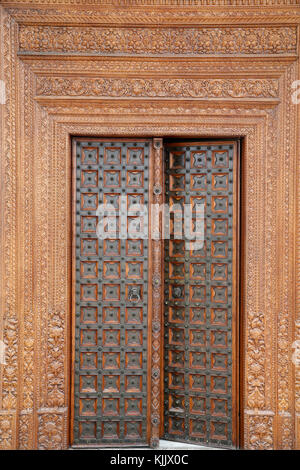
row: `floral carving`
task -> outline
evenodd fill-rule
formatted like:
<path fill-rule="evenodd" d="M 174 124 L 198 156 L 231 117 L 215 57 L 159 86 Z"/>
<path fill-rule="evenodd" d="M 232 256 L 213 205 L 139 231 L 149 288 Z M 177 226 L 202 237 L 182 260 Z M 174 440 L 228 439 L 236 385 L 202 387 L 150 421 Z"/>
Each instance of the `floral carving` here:
<path fill-rule="evenodd" d="M 250 311 L 249 316 L 248 337 L 248 380 L 247 378 L 248 386 L 248 406 L 251 408 L 263 408 L 265 404 L 265 389 L 264 385 L 265 379 L 264 375 L 265 359 L 264 327 L 262 315 L 256 315 Z"/>
<path fill-rule="evenodd" d="M 280 448 L 284 450 L 288 450 L 293 449 L 294 440 L 293 433 L 293 425 L 294 425 L 292 416 L 287 416 L 281 417 L 281 426 L 280 439 L 281 443 Z"/>
<path fill-rule="evenodd" d="M 27 450 L 31 449 L 33 445 L 32 442 L 32 425 L 33 417 L 31 413 L 27 414 L 29 413 L 22 412 L 20 416 L 19 425 L 19 448 L 22 450 Z"/>
<path fill-rule="evenodd" d="M 259 415 L 257 416 L 249 416 L 249 431 L 250 435 L 249 444 L 249 448 L 253 450 L 269 450 L 273 449 L 273 418 L 270 416 Z"/>
<path fill-rule="evenodd" d="M 65 317 L 64 313 L 49 311 L 49 327 L 50 325 L 48 340 L 48 359 L 49 363 L 47 379 L 47 404 L 51 407 L 59 407 L 64 405 L 65 396 L 64 385 L 64 364 L 62 354 L 64 347 L 64 333 Z"/>
<path fill-rule="evenodd" d="M 23 153 L 25 156 L 23 163 L 19 168 L 19 174 L 24 180 L 24 189 L 21 196 L 24 209 L 20 218 L 20 253 L 22 253 L 22 269 L 18 272 L 22 273 L 24 300 L 21 305 L 20 310 L 20 315 L 23 332 L 23 343 L 20 349 L 21 365 L 23 372 L 20 394 L 21 399 L 20 408 L 27 410 L 32 410 L 34 401 L 34 371 L 36 366 L 34 357 L 35 345 L 35 327 L 36 311 L 33 304 L 33 272 L 32 268 L 33 250 L 32 218 L 33 210 L 33 194 L 31 182 L 33 175 L 33 162 L 31 157 L 33 144 L 33 134 L 32 130 L 33 124 L 33 106 L 30 97 L 31 76 L 30 72 L 26 66 L 22 64 L 24 75 L 24 91 L 25 97 L 23 106 L 24 126 L 24 134 Z M 30 430 L 19 437 L 20 447 L 24 448 L 29 447 L 32 440 L 32 425 Z M 24 415 L 20 419 L 20 424 L 19 429 L 22 433 L 22 424 L 30 418 Z"/>
<path fill-rule="evenodd" d="M 192 55 L 215 54 L 278 54 L 295 53 L 297 44 L 296 27 L 289 27 L 207 28 L 155 28 L 151 27 L 145 28 L 75 27 L 47 26 L 37 26 L 21 25 L 19 32 L 19 49 L 23 52 L 28 51 L 37 53 L 46 52 L 69 53 L 81 52 L 97 54 L 144 54 L 159 55 L 166 54 L 177 55 L 188 54 Z"/>
<path fill-rule="evenodd" d="M 16 405 L 17 397 L 16 393 L 17 379 L 16 353 L 18 341 L 18 334 L 17 321 L 12 318 L 6 321 L 4 326 L 6 334 L 6 350 L 5 355 L 6 365 L 4 371 L 2 382 L 3 395 L 2 397 L 3 401 L 3 405 L 5 409 L 14 409 Z"/>
<path fill-rule="evenodd" d="M 178 97 L 195 98 L 206 98 L 210 97 L 219 98 L 274 98 L 278 97 L 278 81 L 275 79 L 221 79 L 169 79 L 105 78 L 91 79 L 93 78 L 75 78 L 37 77 L 37 94 L 40 96 L 81 96 L 134 97 L 149 97 L 162 98 L 167 97 L 174 98 Z"/>
<path fill-rule="evenodd" d="M 14 438 L 13 434 L 14 430 L 13 420 L 13 416 L 9 414 L 5 414 L 1 415 L 0 413 L 0 449 L 13 449 L 13 442 Z"/>
<path fill-rule="evenodd" d="M 246 335 L 245 404 L 251 410 L 264 409 L 263 415 L 248 416 L 245 425 L 248 447 L 255 449 L 288 448 L 297 445 L 292 413 L 294 386 L 289 353 L 293 334 L 294 308 L 294 286 L 291 262 L 295 247 L 292 230 L 295 213 L 293 200 L 296 157 L 295 110 L 287 93 L 298 69 L 295 57 L 295 74 L 287 78 L 286 71 L 294 57 L 288 61 L 278 60 L 278 55 L 297 54 L 296 25 L 299 21 L 298 0 L 249 0 L 243 10 L 244 25 L 273 22 L 279 26 L 215 27 L 214 18 L 226 25 L 240 22 L 241 8 L 213 9 L 214 5 L 245 5 L 245 0 L 212 0 L 195 0 L 191 8 L 147 9 L 67 9 L 61 10 L 49 0 L 28 0 L 26 9 L 6 10 L 1 17 L 3 32 L 1 44 L 1 76 L 6 82 L 6 104 L 0 107 L 3 131 L 1 150 L 5 157 L 1 163 L 4 187 L 3 234 L 3 338 L 7 349 L 6 366 L 2 369 L 1 384 L 0 447 L 10 449 L 16 446 L 15 408 L 22 409 L 18 424 L 20 448 L 32 448 L 37 438 L 39 448 L 65 448 L 67 444 L 67 417 L 58 411 L 68 394 L 67 360 L 68 276 L 68 180 L 68 136 L 101 134 L 144 135 L 146 131 L 155 135 L 244 136 L 245 140 L 247 195 L 246 251 L 246 294 L 244 318 Z M 87 77 L 119 77 L 129 70 L 131 77 L 141 77 L 142 83 L 131 78 L 126 85 L 116 78 L 107 80 L 108 96 L 141 97 L 233 98 L 228 108 L 221 104 L 217 109 L 197 101 L 137 100 L 126 107 L 126 100 L 97 101 L 92 107 L 84 101 L 35 100 L 34 74 L 37 69 L 43 96 L 62 96 L 87 96 L 95 80 Z M 148 79 L 155 76 L 190 77 L 213 76 L 215 66 L 219 77 L 228 74 L 220 83 L 207 79 L 208 85 L 194 87 L 188 79 L 171 80 L 172 88 L 168 88 L 159 81 Z M 265 105 L 256 98 L 276 98 L 270 105 L 275 107 L 280 99 L 280 111 L 275 119 L 265 112 Z M 78 77 L 85 75 L 87 83 L 63 80 L 56 90 L 54 74 L 63 77 L 71 72 Z M 217 58 L 224 55 L 257 54 L 251 60 L 223 61 L 222 66 Z M 56 407 L 51 412 L 34 413 L 23 408 L 32 405 L 33 399 L 39 404 Z M 296 411 L 300 411 L 300 369 L 295 369 Z M 50 60 L 39 60 L 39 51 L 57 53 L 55 59 L 59 72 Z M 264 414 L 270 403 L 275 409 L 278 394 L 280 413 L 274 417 Z M 81 25 L 72 31 L 72 27 L 29 26 L 33 23 L 63 24 Z M 53 10 L 28 8 L 29 3 L 50 3 Z M 82 53 L 65 63 L 58 53 Z M 256 256 L 262 254 L 264 269 L 258 274 Z M 98 26 L 98 24 L 124 24 L 123 33 L 116 28 Z M 261 190 L 260 174 L 268 175 L 266 190 Z M 35 289 L 30 300 L 30 273 L 34 273 Z M 149 4 L 174 4 L 173 0 L 149 0 Z M 15 56 L 20 40 L 21 52 L 38 53 L 30 56 Z M 287 214 L 279 227 L 275 215 L 282 211 Z M 96 85 L 92 96 L 99 96 L 106 85 Z M 86 4 L 109 4 L 109 0 L 86 0 Z M 252 77 L 248 89 L 235 72 L 244 77 Z M 26 223 L 32 223 L 33 215 L 39 226 L 25 231 Z M 238 98 L 255 98 L 253 106 L 240 102 Z M 299 236 L 297 242 L 297 281 L 299 285 Z M 180 26 L 210 23 L 212 28 Z M 149 28 L 128 28 L 129 23 L 136 25 L 149 24 Z M 16 191 L 18 182 L 24 186 L 24 197 Z M 297 5 L 293 8 L 274 9 L 274 5 Z M 267 166 L 258 166 L 257 161 L 267 156 Z M 16 18 L 20 18 L 20 37 L 16 35 Z M 129 5 L 124 1 L 111 0 L 111 5 Z M 89 56 L 90 66 L 86 68 L 88 54 L 101 55 L 101 59 Z M 184 63 L 179 70 L 175 57 L 181 57 Z M 24 69 L 32 69 L 29 79 L 24 78 Z M 24 216 L 15 204 L 23 201 Z M 275 121 L 285 124 L 281 135 Z M 97 25 L 94 29 L 82 27 L 83 23 Z M 299 317 L 295 338 L 300 339 Z M 138 32 L 136 44 L 132 40 L 133 30 Z M 158 417 L 153 408 L 153 422 L 156 426 Z M 136 56 L 129 61 L 123 60 L 126 54 Z M 203 60 L 206 54 L 215 54 L 219 55 Z M 278 298 L 282 297 L 289 295 L 289 303 Z M 281 282 L 273 281 L 279 271 Z M 209 8 L 192 8 L 205 3 Z M 33 369 L 29 361 L 37 357 Z M 281 302 L 281 315 L 275 309 Z M 39 113 L 46 108 L 42 121 Z M 154 341 L 153 352 L 160 342 Z M 25 109 L 20 119 L 19 108 Z M 176 3 L 187 6 L 185 0 Z M 164 27 L 168 23 L 179 27 Z M 119 102 L 118 106 L 111 105 L 112 101 Z M 167 36 L 167 50 L 163 47 Z M 161 24 L 161 29 L 150 25 Z M 23 135 L 28 136 L 23 146 Z M 123 59 L 115 59 L 121 53 Z"/>
<path fill-rule="evenodd" d="M 43 450 L 59 450 L 63 448 L 63 437 L 62 433 L 63 429 L 63 416 L 60 414 L 44 413 L 39 415 L 38 445 L 38 449 Z"/>

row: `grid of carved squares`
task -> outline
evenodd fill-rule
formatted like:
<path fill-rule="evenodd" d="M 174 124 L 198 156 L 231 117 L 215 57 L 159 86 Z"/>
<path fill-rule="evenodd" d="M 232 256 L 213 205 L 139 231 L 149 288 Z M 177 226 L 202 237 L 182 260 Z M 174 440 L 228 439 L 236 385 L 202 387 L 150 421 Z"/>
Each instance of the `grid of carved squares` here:
<path fill-rule="evenodd" d="M 77 272 L 79 332 L 77 381 L 78 407 L 77 422 L 77 441 L 85 443 L 98 441 L 113 442 L 128 440 L 141 441 L 146 440 L 146 397 L 147 371 L 146 366 L 147 294 L 145 290 L 146 277 L 147 242 L 141 238 L 124 240 L 110 238 L 99 240 L 96 236 L 96 229 L 99 220 L 95 212 L 100 202 L 109 204 L 112 210 L 118 211 L 120 207 L 120 196 L 125 195 L 128 208 L 134 209 L 135 205 L 147 202 L 147 192 L 148 144 L 101 144 L 78 145 L 77 165 L 77 195 L 79 230 L 77 237 L 80 244 L 78 248 L 78 267 Z M 127 226 L 134 225 L 136 218 L 135 213 L 129 211 Z M 118 217 L 117 230 L 121 229 Z"/>
<path fill-rule="evenodd" d="M 165 385 L 165 431 L 167 437 L 180 440 L 199 440 L 226 443 L 230 440 L 230 386 L 231 382 L 230 369 L 230 339 L 231 265 L 232 199 L 232 152 L 229 148 L 213 146 L 205 148 L 175 149 L 170 148 L 166 179 L 170 205 L 173 209 L 175 220 L 177 211 L 181 212 L 184 204 L 191 202 L 193 214 L 200 213 L 200 204 L 204 205 L 204 244 L 202 249 L 198 250 L 193 249 L 193 243 L 187 251 L 184 240 L 176 240 L 176 224 L 170 224 L 171 240 L 166 244 L 165 263 L 165 275 L 166 283 L 165 298 L 167 302 L 166 314 L 165 359 L 166 368 Z"/>

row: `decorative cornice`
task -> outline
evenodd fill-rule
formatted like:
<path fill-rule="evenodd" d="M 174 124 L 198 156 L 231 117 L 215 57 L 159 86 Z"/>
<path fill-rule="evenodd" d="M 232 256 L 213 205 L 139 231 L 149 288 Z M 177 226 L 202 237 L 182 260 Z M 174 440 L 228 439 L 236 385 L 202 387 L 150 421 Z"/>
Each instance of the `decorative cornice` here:
<path fill-rule="evenodd" d="M 210 7 L 233 7 L 237 6 L 246 7 L 269 6 L 273 7 L 274 5 L 283 6 L 290 6 L 299 5 L 299 0 L 191 0 L 115 0 L 3 0 L 0 2 L 4 4 L 29 5 L 94 5 L 109 6 L 107 5 L 124 7 L 149 6 L 172 6 L 193 7 L 197 6 Z"/>
<path fill-rule="evenodd" d="M 297 50 L 297 27 L 253 27 L 211 28 L 181 28 L 167 27 L 163 29 L 153 27 L 141 28 L 77 27 L 43 26 L 21 25 L 19 31 L 19 52 L 44 53 L 80 53 L 102 54 L 161 55 L 165 54 L 172 55 L 201 55 L 210 54 L 217 55 L 240 54 L 295 54 Z"/>
<path fill-rule="evenodd" d="M 71 6 L 66 4 L 46 5 L 31 4 L 21 8 L 11 4 L 7 8 L 7 12 L 15 19 L 18 24 L 37 25 L 92 26 L 130 26 L 160 26 L 169 27 L 180 26 L 184 27 L 191 26 L 201 26 L 208 25 L 212 27 L 219 25 L 255 26 L 268 24 L 269 26 L 277 24 L 281 26 L 285 25 L 290 26 L 300 23 L 300 6 L 264 7 L 258 5 L 254 7 L 240 6 L 212 8 L 212 6 L 185 6 L 179 7 L 175 5 L 153 6 L 146 5 L 142 6 L 121 7 L 94 5 L 86 5 L 75 4 Z"/>
<path fill-rule="evenodd" d="M 176 98 L 180 97 L 185 98 L 279 98 L 278 80 L 274 79 L 178 79 L 152 79 L 122 78 L 74 78 L 37 77 L 37 96 L 58 96 L 117 97 Z"/>

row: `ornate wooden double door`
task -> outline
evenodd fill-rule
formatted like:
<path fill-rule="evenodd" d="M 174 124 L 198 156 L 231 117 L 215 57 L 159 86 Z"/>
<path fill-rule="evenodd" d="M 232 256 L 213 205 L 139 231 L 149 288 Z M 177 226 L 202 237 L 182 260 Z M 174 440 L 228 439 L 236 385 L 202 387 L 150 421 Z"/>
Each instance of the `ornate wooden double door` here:
<path fill-rule="evenodd" d="M 239 183 L 239 141 L 171 141 L 160 139 L 105 139 L 73 138 L 73 333 L 71 441 L 74 446 L 119 446 L 158 445 L 159 438 L 212 446 L 233 447 L 238 445 L 239 375 Z"/>

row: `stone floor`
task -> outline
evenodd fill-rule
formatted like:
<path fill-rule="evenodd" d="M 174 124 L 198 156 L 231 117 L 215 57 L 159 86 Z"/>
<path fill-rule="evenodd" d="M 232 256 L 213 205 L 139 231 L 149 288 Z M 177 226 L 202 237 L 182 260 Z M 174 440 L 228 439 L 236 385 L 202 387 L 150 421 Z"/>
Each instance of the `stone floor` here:
<path fill-rule="evenodd" d="M 147 450 L 151 451 L 151 450 L 155 451 L 160 450 L 186 450 L 190 451 L 195 450 L 221 450 L 217 448 L 215 448 L 195 445 L 177 442 L 164 440 L 160 440 L 159 447 L 156 449 L 150 449 L 148 446 L 147 448 L 141 447 L 133 447 L 119 448 L 107 449 L 110 450 Z"/>
<path fill-rule="evenodd" d="M 215 448 L 214 448 L 196 445 L 170 441 L 162 440 L 160 440 L 159 450 L 160 449 L 183 450 L 219 450 Z"/>

